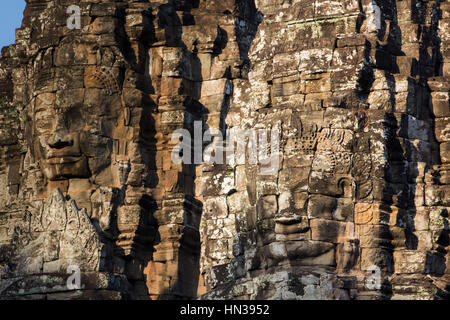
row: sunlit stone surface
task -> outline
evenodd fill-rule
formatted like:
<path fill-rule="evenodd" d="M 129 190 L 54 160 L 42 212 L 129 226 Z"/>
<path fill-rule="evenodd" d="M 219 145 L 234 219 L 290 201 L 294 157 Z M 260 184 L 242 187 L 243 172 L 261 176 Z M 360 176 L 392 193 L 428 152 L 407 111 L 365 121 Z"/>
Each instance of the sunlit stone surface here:
<path fill-rule="evenodd" d="M 436 299 L 449 297 L 450 113 L 448 98 L 449 60 L 449 3 L 441 1 L 395 0 L 257 0 L 79 1 L 27 0 L 22 27 L 16 31 L 16 43 L 1 50 L 0 70 L 0 299 Z M 191 163 L 175 164 L 171 152 L 178 143 L 170 138 L 178 128 L 194 134 L 194 121 L 200 121 L 202 132 L 218 130 L 224 135 L 236 129 L 279 131 L 278 167 L 270 168 L 261 163 L 231 161 L 224 164 Z M 68 5 L 80 6 L 80 30 L 67 28 Z M 67 287 L 69 266 L 78 266 L 81 272 L 80 288 Z M 217 145 L 217 135 L 213 144 L 203 143 L 200 153 Z"/>

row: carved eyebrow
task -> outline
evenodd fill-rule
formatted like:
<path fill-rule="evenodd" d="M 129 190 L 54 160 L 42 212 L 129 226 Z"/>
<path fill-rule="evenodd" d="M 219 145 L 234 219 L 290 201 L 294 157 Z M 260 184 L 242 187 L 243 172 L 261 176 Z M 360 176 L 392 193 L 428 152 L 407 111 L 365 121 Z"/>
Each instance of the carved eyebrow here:
<path fill-rule="evenodd" d="M 73 107 L 68 107 L 60 111 L 62 112 L 62 113 L 66 115 L 72 113 L 77 113 L 81 114 L 80 107 L 76 106 L 71 106 Z"/>
<path fill-rule="evenodd" d="M 34 111 L 35 114 L 40 113 L 41 113 L 47 110 L 47 108 L 43 107 L 39 108 Z M 53 112 L 52 115 L 54 115 Z"/>

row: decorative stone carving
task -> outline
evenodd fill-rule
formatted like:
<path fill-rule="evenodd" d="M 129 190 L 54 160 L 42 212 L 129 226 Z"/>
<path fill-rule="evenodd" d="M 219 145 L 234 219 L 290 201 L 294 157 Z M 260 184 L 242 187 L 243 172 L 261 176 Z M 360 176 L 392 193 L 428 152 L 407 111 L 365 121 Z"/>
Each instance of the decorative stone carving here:
<path fill-rule="evenodd" d="M 256 0 L 226 1 L 80 1 L 82 29 L 68 30 L 65 5 L 55 0 L 27 2 L 22 27 L 16 31 L 16 43 L 2 50 L 0 65 L 0 190 L 0 298 L 60 299 L 64 298 L 131 299 L 217 298 L 244 299 L 430 299 L 448 296 L 449 270 L 448 258 L 449 162 L 448 56 L 446 28 L 450 4 L 440 1 L 398 1 L 392 0 L 356 1 Z M 171 159 L 178 142 L 172 138 L 178 128 L 193 136 L 220 130 L 223 137 L 236 130 L 279 129 L 279 151 L 268 145 L 269 153 L 277 151 L 278 167 L 270 168 L 258 162 L 211 164 L 205 161 L 177 164 Z M 68 265 L 79 265 L 82 275 L 80 290 L 71 290 L 66 287 Z M 373 289 L 365 280 L 378 270 L 382 286 Z M 212 143 L 201 142 L 200 154 L 191 154 L 192 159 L 209 155 Z M 231 150 L 225 143 L 214 150 Z M 197 142 L 192 139 L 183 143 L 194 147 Z M 194 123 L 203 125 L 199 133 Z"/>

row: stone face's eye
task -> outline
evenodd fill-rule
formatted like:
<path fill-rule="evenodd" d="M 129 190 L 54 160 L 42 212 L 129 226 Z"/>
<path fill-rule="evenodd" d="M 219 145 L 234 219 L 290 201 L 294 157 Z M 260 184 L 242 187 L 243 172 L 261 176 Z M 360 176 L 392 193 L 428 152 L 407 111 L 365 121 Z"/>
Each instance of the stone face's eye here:
<path fill-rule="evenodd" d="M 50 131 L 53 127 L 54 115 L 49 112 L 45 111 L 37 111 L 35 115 L 35 128 L 38 133 L 41 133 L 46 131 Z"/>
<path fill-rule="evenodd" d="M 72 131 L 80 129 L 84 127 L 84 121 L 82 115 L 80 111 L 76 109 L 73 109 L 68 111 L 65 115 L 67 128 Z"/>

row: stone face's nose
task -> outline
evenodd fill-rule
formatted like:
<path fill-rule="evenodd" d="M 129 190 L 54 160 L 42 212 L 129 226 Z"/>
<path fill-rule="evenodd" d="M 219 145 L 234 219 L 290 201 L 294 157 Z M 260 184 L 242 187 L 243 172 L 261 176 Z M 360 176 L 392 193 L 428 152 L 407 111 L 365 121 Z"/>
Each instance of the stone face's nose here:
<path fill-rule="evenodd" d="M 68 146 L 72 146 L 73 144 L 73 137 L 69 134 L 66 126 L 65 125 L 65 121 L 64 117 L 60 116 L 56 119 L 56 124 L 55 129 L 53 133 L 47 141 L 47 143 L 51 148 L 60 149 Z"/>
<path fill-rule="evenodd" d="M 63 132 L 59 131 L 53 134 L 47 142 L 48 144 L 51 148 L 60 149 L 68 146 L 72 146 L 73 144 L 73 138 L 67 132 Z"/>

